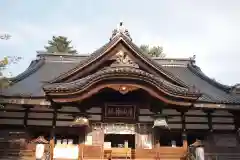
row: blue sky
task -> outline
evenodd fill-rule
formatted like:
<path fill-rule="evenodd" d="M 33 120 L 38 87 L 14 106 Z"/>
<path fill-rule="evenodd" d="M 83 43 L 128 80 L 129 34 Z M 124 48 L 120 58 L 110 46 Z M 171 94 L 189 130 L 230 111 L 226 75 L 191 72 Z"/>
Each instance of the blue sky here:
<path fill-rule="evenodd" d="M 8 33 L 12 35 L 11 39 L 7 41 L 0 41 L 0 58 L 8 55 L 17 56 L 21 56 L 25 58 L 16 65 L 11 65 L 8 69 L 6 73 L 10 72 L 14 75 L 21 73 L 30 64 L 31 60 L 36 59 L 36 51 L 42 50 L 47 41 L 54 35 L 61 35 L 69 37 L 72 41 L 74 47 L 82 54 L 90 53 L 101 46 L 108 41 L 112 31 L 120 21 L 124 22 L 136 44 L 146 44 L 163 46 L 164 50 L 168 57 L 188 58 L 195 54 L 197 63 L 208 76 L 217 80 L 222 83 L 231 85 L 240 82 L 240 72 L 239 67 L 240 49 L 239 45 L 240 39 L 240 1 L 236 0 L 200 0 L 150 0 L 146 1 L 136 0 L 123 0 L 119 1 L 111 0 L 42 0 L 38 1 L 34 0 L 0 0 L 0 33 Z"/>

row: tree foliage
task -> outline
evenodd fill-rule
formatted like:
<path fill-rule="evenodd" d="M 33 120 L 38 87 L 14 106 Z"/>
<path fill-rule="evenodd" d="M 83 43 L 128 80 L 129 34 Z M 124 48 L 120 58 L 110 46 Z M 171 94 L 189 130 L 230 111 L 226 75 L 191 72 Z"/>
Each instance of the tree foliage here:
<path fill-rule="evenodd" d="M 3 73 L 2 72 L 5 68 L 8 63 L 8 59 L 6 58 L 4 58 L 4 59 L 0 61 L 0 88 L 2 88 L 7 87 L 9 83 L 8 84 L 8 80 L 4 77 L 3 78 Z"/>
<path fill-rule="evenodd" d="M 7 40 L 11 38 L 11 35 L 7 34 L 0 34 L 0 39 L 3 40 Z"/>
<path fill-rule="evenodd" d="M 3 75 L 2 71 L 6 69 L 6 67 L 10 64 L 14 64 L 18 62 L 21 58 L 22 57 L 17 57 L 13 56 L 15 57 L 6 57 L 2 60 L 0 60 L 0 88 L 4 88 L 8 86 L 10 83 L 8 80 L 8 78 L 7 78 Z"/>
<path fill-rule="evenodd" d="M 151 56 L 152 57 L 157 57 L 164 58 L 166 56 L 163 52 L 163 48 L 159 46 L 148 47 L 150 46 L 148 45 L 141 45 L 140 48 L 143 52 L 144 53 Z"/>
<path fill-rule="evenodd" d="M 55 37 L 57 36 L 53 36 L 51 41 L 50 39 L 48 42 L 48 46 L 43 47 L 48 51 L 46 52 L 53 53 L 62 53 L 77 54 L 77 52 L 71 45 L 71 41 L 68 40 L 67 37 L 61 36 Z"/>

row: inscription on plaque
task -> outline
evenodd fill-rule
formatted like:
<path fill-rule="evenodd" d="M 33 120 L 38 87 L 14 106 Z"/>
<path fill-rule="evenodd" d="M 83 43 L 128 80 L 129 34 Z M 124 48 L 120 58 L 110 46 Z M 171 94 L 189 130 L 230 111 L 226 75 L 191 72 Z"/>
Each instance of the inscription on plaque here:
<path fill-rule="evenodd" d="M 107 118 L 114 118 L 131 119 L 135 119 L 135 106 L 131 105 L 112 105 L 109 104 L 105 106 L 105 112 L 104 117 Z"/>

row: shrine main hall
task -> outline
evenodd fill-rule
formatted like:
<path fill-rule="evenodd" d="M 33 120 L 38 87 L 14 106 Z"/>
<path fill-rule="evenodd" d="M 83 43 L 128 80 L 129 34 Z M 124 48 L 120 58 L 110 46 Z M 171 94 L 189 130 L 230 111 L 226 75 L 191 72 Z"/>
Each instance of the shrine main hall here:
<path fill-rule="evenodd" d="M 206 157 L 222 156 L 223 160 L 237 155 L 240 160 L 240 140 L 239 136 L 240 120 L 240 85 L 229 86 L 221 84 L 205 75 L 195 63 L 195 58 L 160 58 L 147 56 L 134 42 L 127 29 L 120 25 L 118 29 L 114 29 L 110 38 L 104 45 L 89 55 L 77 55 L 39 52 L 36 58 L 24 72 L 15 77 L 10 79 L 12 85 L 0 91 L 0 129 L 0 159 L 6 159 L 17 156 L 25 160 L 36 159 L 40 154 L 40 144 L 44 147 L 43 156 L 49 156 L 49 159 L 112 159 L 116 158 L 143 159 L 179 160 L 186 158 L 188 151 L 188 146 L 201 139 Z"/>

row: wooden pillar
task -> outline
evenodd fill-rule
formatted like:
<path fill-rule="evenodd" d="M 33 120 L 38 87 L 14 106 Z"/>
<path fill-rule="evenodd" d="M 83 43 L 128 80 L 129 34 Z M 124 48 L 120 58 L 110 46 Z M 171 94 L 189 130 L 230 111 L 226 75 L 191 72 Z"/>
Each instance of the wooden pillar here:
<path fill-rule="evenodd" d="M 28 141 L 29 141 L 31 136 L 29 135 L 31 134 L 28 129 L 28 123 L 27 125 L 29 114 L 30 108 L 32 108 L 32 106 L 28 105 L 24 105 L 23 108 L 25 108 L 24 113 L 23 125 L 25 129 L 24 130 L 25 133 L 24 138 Z"/>
<path fill-rule="evenodd" d="M 240 144 L 240 111 L 236 111 L 232 112 L 229 112 L 233 114 L 234 118 L 234 122 L 236 135 L 238 141 Z"/>
<path fill-rule="evenodd" d="M 156 140 L 155 148 L 160 148 L 160 140 Z"/>
<path fill-rule="evenodd" d="M 235 111 L 234 114 L 232 111 L 232 113 L 234 117 L 234 121 L 235 129 L 237 132 L 240 128 L 240 112 Z"/>
<path fill-rule="evenodd" d="M 28 126 L 27 122 L 29 114 L 30 107 L 29 109 L 29 107 L 25 107 L 24 119 L 23 124 L 25 128 Z"/>
<path fill-rule="evenodd" d="M 160 148 L 161 144 L 160 145 L 161 134 L 160 130 L 158 128 L 154 128 L 154 148 Z M 160 137 L 160 138 L 159 139 L 159 137 Z"/>
<path fill-rule="evenodd" d="M 86 127 L 82 127 L 78 128 L 82 131 L 79 132 L 80 134 L 78 138 L 78 160 L 83 160 L 84 155 L 83 152 L 85 144 L 85 142 L 87 131 L 88 128 Z M 80 114 L 86 114 L 87 116 L 86 111 L 86 106 L 88 106 L 88 104 L 84 104 L 84 103 L 83 101 L 80 105 L 79 103 L 77 104 L 74 103 L 72 104 L 71 105 L 77 108 L 80 112 Z"/>
<path fill-rule="evenodd" d="M 78 150 L 79 148 L 78 155 L 78 160 L 83 160 L 83 156 L 85 156 L 83 154 L 84 146 L 86 135 L 86 129 L 88 128 L 84 127 L 82 127 L 80 128 L 81 132 L 80 133 L 82 134 L 79 135 L 78 142 Z"/>
<path fill-rule="evenodd" d="M 50 140 L 49 145 L 50 143 L 50 160 L 53 160 L 54 151 L 55 143 L 55 130 L 56 126 L 57 114 L 57 109 L 58 109 L 56 104 L 53 103 L 52 106 L 54 110 L 52 124 L 52 126 Z"/>
<path fill-rule="evenodd" d="M 186 110 L 182 111 L 179 112 L 181 112 L 181 116 L 182 130 L 182 135 L 183 147 L 186 151 L 188 147 L 187 137 L 186 130 L 186 120 L 185 113 L 188 111 Z"/>
<path fill-rule="evenodd" d="M 83 160 L 83 152 L 84 144 L 80 143 L 78 145 L 79 152 L 78 150 L 79 154 L 78 155 L 78 160 Z"/>
<path fill-rule="evenodd" d="M 188 148 L 187 136 L 186 132 L 184 132 L 182 133 L 183 147 L 186 151 Z"/>
<path fill-rule="evenodd" d="M 209 110 L 203 110 L 207 115 L 208 122 L 209 132 L 212 133 L 213 131 L 212 118 L 212 113 L 215 111 L 211 109 L 207 109 Z"/>
<path fill-rule="evenodd" d="M 161 130 L 158 128 L 154 128 L 154 135 L 155 143 L 154 141 L 155 145 L 155 148 L 160 148 L 161 144 L 160 140 L 162 137 L 160 136 L 164 134 L 161 134 Z M 163 108 L 158 107 L 154 107 L 153 112 L 156 114 L 159 112 L 161 115 L 163 111 Z M 155 137 L 160 137 L 158 139 Z"/>
<path fill-rule="evenodd" d="M 52 129 L 51 134 L 51 138 L 49 143 L 50 147 L 50 160 L 53 160 L 54 152 L 55 141 L 54 140 L 54 136 L 55 132 L 54 134 L 54 129 Z"/>

